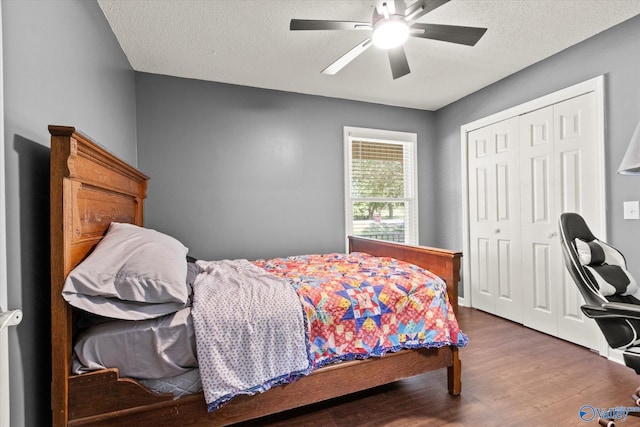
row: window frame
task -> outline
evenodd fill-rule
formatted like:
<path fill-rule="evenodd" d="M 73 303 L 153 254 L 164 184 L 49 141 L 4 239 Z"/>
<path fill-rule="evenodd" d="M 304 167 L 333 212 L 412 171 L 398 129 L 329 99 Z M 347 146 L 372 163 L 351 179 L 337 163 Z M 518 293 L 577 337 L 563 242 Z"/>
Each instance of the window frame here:
<path fill-rule="evenodd" d="M 345 226 L 346 236 L 353 235 L 353 201 L 384 201 L 393 200 L 406 203 L 409 208 L 405 213 L 405 244 L 414 245 L 419 245 L 418 186 L 418 172 L 417 133 L 344 126 L 344 172 L 345 194 Z M 405 196 L 401 198 L 352 198 L 352 140 L 364 140 L 379 143 L 402 145 L 404 153 L 411 155 L 411 171 L 406 171 L 404 176 Z M 407 177 L 412 178 L 408 183 Z M 348 252 L 348 239 L 346 245 Z"/>

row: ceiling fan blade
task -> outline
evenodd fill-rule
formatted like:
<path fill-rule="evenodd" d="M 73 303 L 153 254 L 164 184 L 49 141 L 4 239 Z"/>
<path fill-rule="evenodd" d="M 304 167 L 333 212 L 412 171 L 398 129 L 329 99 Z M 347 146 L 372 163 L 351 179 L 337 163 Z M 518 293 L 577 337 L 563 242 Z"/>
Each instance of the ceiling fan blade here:
<path fill-rule="evenodd" d="M 451 0 L 419 0 L 409 6 L 405 9 L 405 19 L 412 22 L 415 21 L 426 14 L 450 1 Z"/>
<path fill-rule="evenodd" d="M 296 19 L 292 19 L 290 23 L 290 30 L 368 30 L 372 29 L 371 24 L 367 22 L 345 21 L 318 20 Z"/>
<path fill-rule="evenodd" d="M 395 48 L 388 50 L 388 54 L 390 62 L 393 78 L 394 80 L 403 76 L 410 73 L 410 70 L 405 52 L 403 45 Z"/>
<path fill-rule="evenodd" d="M 430 39 L 466 45 L 473 46 L 477 43 L 487 30 L 486 28 L 460 26 L 431 24 L 424 24 L 416 23 L 411 26 L 410 36 L 414 37 Z M 422 33 L 413 31 L 415 30 L 422 30 Z"/>
<path fill-rule="evenodd" d="M 338 59 L 322 71 L 323 74 L 334 75 L 338 72 L 353 60 L 369 48 L 372 44 L 372 40 L 369 38 L 367 38 Z"/>

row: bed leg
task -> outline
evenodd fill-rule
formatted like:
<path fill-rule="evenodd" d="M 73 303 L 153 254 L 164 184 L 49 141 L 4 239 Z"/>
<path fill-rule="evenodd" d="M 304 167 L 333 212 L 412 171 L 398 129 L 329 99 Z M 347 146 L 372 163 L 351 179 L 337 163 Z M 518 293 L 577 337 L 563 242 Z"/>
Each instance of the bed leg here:
<path fill-rule="evenodd" d="M 447 368 L 448 384 L 448 388 L 450 395 L 457 396 L 461 394 L 461 363 L 458 352 L 458 348 L 452 347 L 453 365 Z"/>

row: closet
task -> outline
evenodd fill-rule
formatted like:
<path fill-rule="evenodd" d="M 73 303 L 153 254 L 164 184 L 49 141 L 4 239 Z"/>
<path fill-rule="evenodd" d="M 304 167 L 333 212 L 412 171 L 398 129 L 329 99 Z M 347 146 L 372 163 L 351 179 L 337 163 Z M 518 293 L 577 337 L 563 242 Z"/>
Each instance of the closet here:
<path fill-rule="evenodd" d="M 464 154 L 463 181 L 467 184 L 465 190 L 465 300 L 470 290 L 470 301 L 472 306 L 572 342 L 594 349 L 602 349 L 601 337 L 594 322 L 583 315 L 580 309 L 582 298 L 563 264 L 558 228 L 558 218 L 562 212 L 577 212 L 583 215 L 598 236 L 604 236 L 605 217 L 602 93 L 602 79 L 598 78 L 464 126 L 462 136 Z"/>

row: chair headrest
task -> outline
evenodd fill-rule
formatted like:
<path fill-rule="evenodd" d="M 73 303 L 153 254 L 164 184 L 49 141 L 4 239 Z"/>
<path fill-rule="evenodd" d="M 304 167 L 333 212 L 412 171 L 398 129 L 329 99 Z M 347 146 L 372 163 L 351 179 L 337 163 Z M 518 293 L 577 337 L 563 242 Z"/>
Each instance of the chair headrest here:
<path fill-rule="evenodd" d="M 563 213 L 560 217 L 561 228 L 567 241 L 572 241 L 577 238 L 588 242 L 596 239 L 587 225 L 584 219 L 578 213 Z"/>

